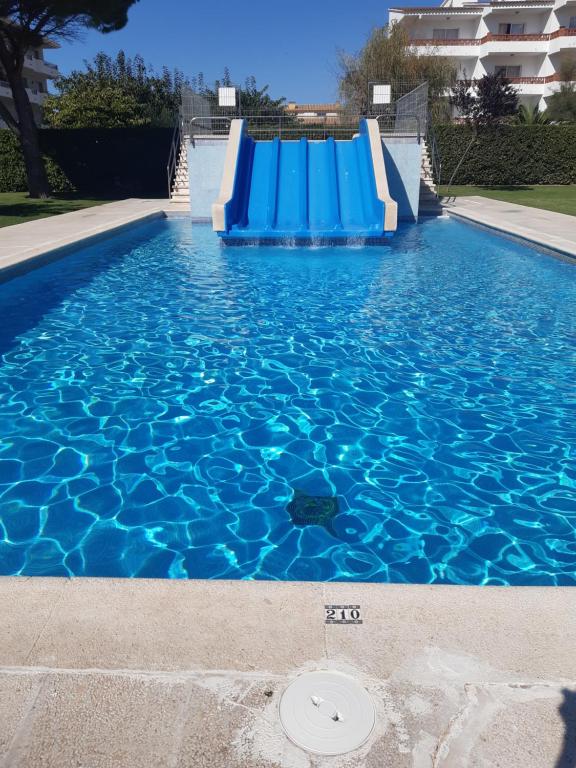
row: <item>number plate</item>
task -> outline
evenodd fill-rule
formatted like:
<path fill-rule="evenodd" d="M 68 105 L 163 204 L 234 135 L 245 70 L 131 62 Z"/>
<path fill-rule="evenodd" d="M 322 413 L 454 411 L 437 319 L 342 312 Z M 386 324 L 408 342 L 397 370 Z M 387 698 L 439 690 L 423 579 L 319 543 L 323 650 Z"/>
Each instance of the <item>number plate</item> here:
<path fill-rule="evenodd" d="M 325 624 L 362 624 L 360 605 L 325 605 Z"/>

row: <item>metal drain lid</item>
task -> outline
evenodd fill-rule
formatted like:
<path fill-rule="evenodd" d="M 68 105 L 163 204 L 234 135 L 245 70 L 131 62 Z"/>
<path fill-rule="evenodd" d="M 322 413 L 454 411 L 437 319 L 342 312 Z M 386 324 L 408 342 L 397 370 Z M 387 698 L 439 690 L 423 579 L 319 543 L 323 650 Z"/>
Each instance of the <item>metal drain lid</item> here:
<path fill-rule="evenodd" d="M 280 718 L 282 726 L 288 738 L 300 747 L 310 752 L 325 755 L 336 755 L 351 752 L 365 743 L 374 728 L 375 720 L 375 709 L 370 695 L 359 683 L 349 676 L 336 672 L 321 671 L 303 674 L 289 685 L 282 696 L 280 703 Z"/>

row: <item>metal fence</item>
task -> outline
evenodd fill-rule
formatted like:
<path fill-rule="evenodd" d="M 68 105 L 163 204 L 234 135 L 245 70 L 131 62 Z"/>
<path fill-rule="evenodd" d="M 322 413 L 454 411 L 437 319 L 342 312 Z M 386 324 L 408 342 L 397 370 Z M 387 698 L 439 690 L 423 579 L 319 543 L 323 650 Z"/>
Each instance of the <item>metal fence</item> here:
<path fill-rule="evenodd" d="M 199 94 L 188 88 L 182 89 L 180 113 L 179 117 L 182 124 L 187 125 L 193 118 L 199 120 L 202 118 L 209 118 L 213 115 L 212 105 L 209 99 Z M 206 127 L 210 128 L 209 121 Z"/>
<path fill-rule="evenodd" d="M 417 117 L 421 131 L 425 134 L 427 130 L 428 114 L 429 103 L 428 100 L 428 84 L 425 82 L 416 87 L 397 99 L 394 105 L 395 117 L 398 128 L 401 129 L 404 124 L 410 126 L 414 117 Z"/>
<path fill-rule="evenodd" d="M 240 114 L 240 107 L 221 109 L 207 98 L 187 88 L 182 92 L 182 102 L 178 124 L 175 129 L 167 167 L 168 190 L 170 195 L 183 142 L 198 142 L 228 137 L 231 119 L 242 117 L 246 122 L 247 134 L 257 140 L 271 140 L 276 137 L 286 140 L 297 140 L 301 138 L 312 140 L 324 140 L 331 137 L 337 140 L 350 140 L 358 133 L 360 120 L 364 118 L 377 119 L 382 135 L 396 141 L 419 143 L 427 135 L 428 117 L 428 87 L 426 83 L 416 84 L 403 82 L 393 84 L 391 93 L 393 98 L 390 104 L 372 105 L 362 114 L 344 109 L 336 116 L 332 114 L 316 117 L 309 115 L 302 119 L 282 109 L 255 114 Z"/>
<path fill-rule="evenodd" d="M 360 121 L 366 117 L 378 120 L 381 135 L 419 142 L 423 134 L 420 117 L 416 114 L 410 114 L 405 110 L 398 116 L 394 110 L 385 113 L 368 115 L 348 114 L 341 115 L 337 122 L 331 117 L 311 119 L 304 121 L 285 113 L 274 115 L 243 115 L 246 125 L 247 134 L 257 140 L 270 140 L 276 137 L 286 140 L 296 140 L 302 138 L 313 140 L 324 140 L 330 137 L 340 140 L 349 140 L 358 134 Z M 232 117 L 213 115 L 211 116 L 196 116 L 182 123 L 182 134 L 189 138 L 192 143 L 199 141 L 228 136 Z"/>

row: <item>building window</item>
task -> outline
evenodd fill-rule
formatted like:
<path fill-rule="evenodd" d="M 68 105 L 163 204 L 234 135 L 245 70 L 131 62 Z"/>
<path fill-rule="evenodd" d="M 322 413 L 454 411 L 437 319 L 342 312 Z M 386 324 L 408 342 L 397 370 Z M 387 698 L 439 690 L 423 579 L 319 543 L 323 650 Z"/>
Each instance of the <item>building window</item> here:
<path fill-rule="evenodd" d="M 516 23 L 500 23 L 498 33 L 500 35 L 524 35 L 525 26 L 524 24 Z"/>
<path fill-rule="evenodd" d="M 572 16 L 569 20 L 569 25 L 568 25 L 570 29 L 576 29 L 576 16 Z"/>
<path fill-rule="evenodd" d="M 446 29 L 442 28 L 440 29 L 433 29 L 433 39 L 438 40 L 459 39 L 459 29 Z"/>
<path fill-rule="evenodd" d="M 499 75 L 508 79 L 515 78 L 519 78 L 521 75 L 521 66 L 502 65 L 504 66 L 495 66 L 494 73 L 495 75 Z"/>

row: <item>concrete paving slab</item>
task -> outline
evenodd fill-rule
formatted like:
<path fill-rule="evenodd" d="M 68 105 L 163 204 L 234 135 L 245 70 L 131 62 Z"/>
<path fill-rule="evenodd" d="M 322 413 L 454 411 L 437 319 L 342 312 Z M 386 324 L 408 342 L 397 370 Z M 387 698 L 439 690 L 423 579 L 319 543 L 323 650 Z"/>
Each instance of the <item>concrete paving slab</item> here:
<path fill-rule="evenodd" d="M 9 747 L 16 735 L 18 727 L 24 722 L 40 691 L 45 678 L 44 674 L 6 674 L 0 673 L 0 765 L 2 765 Z"/>
<path fill-rule="evenodd" d="M 325 650 L 319 610 L 322 585 L 310 585 L 304 603 L 297 583 L 254 582 L 248 590 L 242 582 L 195 582 L 160 580 L 77 579 L 68 582 L 69 587 L 55 608 L 27 660 L 30 665 L 77 668 L 223 669 L 246 671 L 262 669 L 272 672 L 287 672 L 311 658 L 320 658 Z M 0 581 L 0 596 L 6 582 Z"/>
<path fill-rule="evenodd" d="M 34 589 L 30 589 L 27 578 L 18 578 L 9 583 L 0 579 L 0 603 L 2 607 L 0 617 L 0 666 L 11 666 L 25 664 L 29 655 L 69 582 L 63 579 L 41 579 L 35 583 Z"/>
<path fill-rule="evenodd" d="M 352 662 L 359 657 L 358 646 L 363 646 L 359 665 L 370 676 L 386 679 L 393 674 L 405 676 L 401 679 L 426 681 L 430 669 L 440 664 L 442 677 L 466 680 L 499 680 L 504 669 L 508 678 L 529 675 L 531 679 L 576 679 L 576 654 L 570 659 L 566 657 L 566 637 L 576 638 L 576 591 L 553 588 L 477 588 L 450 586 L 362 584 L 325 584 L 325 604 L 359 604 L 363 625 L 326 625 L 327 657 Z M 446 659 L 431 659 L 436 649 L 441 649 Z"/>
<path fill-rule="evenodd" d="M 524 239 L 548 249 L 554 249 L 570 257 L 576 257 L 576 213 L 572 216 L 477 196 L 472 196 L 443 200 L 444 211 L 451 215 L 489 227 L 504 233 Z"/>
<path fill-rule="evenodd" d="M 130 768 L 134 766 L 154 766 L 169 768 L 174 765 L 174 756 L 178 749 L 177 737 L 179 724 L 189 699 L 189 684 L 185 681 L 137 678 L 126 676 L 49 674 L 24 724 L 20 727 L 5 756 L 4 762 L 12 768 L 46 768 L 56 766 L 89 766 L 93 768 Z"/>
<path fill-rule="evenodd" d="M 285 753 L 291 751 L 291 747 L 281 735 L 276 712 L 277 702 L 272 701 L 273 697 L 279 698 L 278 681 L 257 680 L 247 685 L 241 681 L 227 680 L 225 685 L 209 678 L 194 686 L 192 697 L 193 706 L 189 707 L 189 715 L 184 724 L 176 768 L 247 768 L 278 768 L 286 764 Z M 197 737 L 202 732 L 202 738 Z"/>
<path fill-rule="evenodd" d="M 576 697 L 576 690 L 541 684 L 514 686 L 469 686 L 467 691 L 468 705 L 445 735 L 438 753 L 438 768 L 459 768 L 462 764 L 472 768 L 484 768 L 500 766 L 507 768 L 524 768 L 528 765 L 556 768 L 572 768 L 576 763 L 576 709 L 573 702 Z"/>

